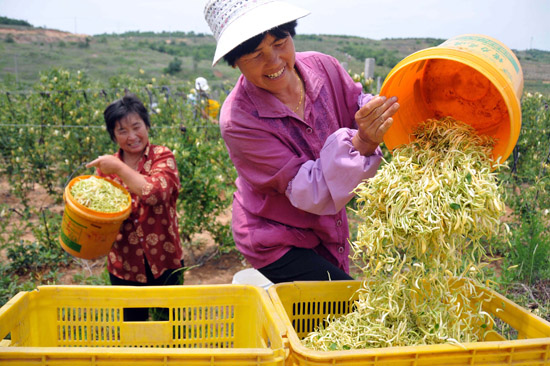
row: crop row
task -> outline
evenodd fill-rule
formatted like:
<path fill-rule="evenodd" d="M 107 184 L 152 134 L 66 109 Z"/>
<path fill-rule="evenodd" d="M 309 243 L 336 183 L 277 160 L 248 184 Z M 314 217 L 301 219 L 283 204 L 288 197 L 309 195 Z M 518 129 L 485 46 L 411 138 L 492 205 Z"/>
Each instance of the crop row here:
<path fill-rule="evenodd" d="M 211 234 L 221 251 L 233 250 L 234 245 L 228 223 L 218 219 L 230 206 L 236 174 L 227 153 L 217 125 L 200 117 L 193 105 L 188 102 L 189 87 L 169 85 L 157 80 L 145 80 L 122 76 L 112 79 L 108 88 L 101 87 L 81 72 L 53 69 L 43 74 L 31 92 L 0 92 L 0 177 L 9 183 L 10 194 L 16 197 L 29 215 L 41 218 L 31 225 L 38 242 L 21 244 L 16 234 L 7 225 L 8 216 L 14 218 L 10 207 L 0 207 L 0 249 L 11 249 L 12 264 L 21 259 L 21 247 L 42 257 L 43 248 L 57 246 L 56 238 L 60 217 L 53 214 L 42 203 L 29 201 L 29 193 L 38 186 L 43 187 L 56 203 L 61 203 L 63 188 L 72 176 L 89 173 L 83 165 L 99 155 L 113 153 L 116 147 L 105 131 L 102 112 L 108 104 L 128 92 L 138 95 L 149 107 L 152 127 L 151 138 L 154 143 L 167 146 L 175 153 L 182 184 L 178 204 L 181 237 L 185 242 L 190 243 L 194 234 L 206 232 Z M 512 232 L 511 239 L 489 244 L 495 248 L 495 257 L 504 257 L 500 273 L 495 274 L 502 282 L 511 283 L 515 281 L 531 284 L 550 277 L 550 265 L 546 260 L 550 255 L 550 194 L 548 189 L 550 181 L 550 96 L 526 93 L 522 97 L 522 127 L 519 139 L 512 155 L 508 160 L 509 168 L 501 170 L 500 179 L 506 193 L 506 203 L 509 209 L 508 222 Z M 32 264 L 27 261 L 12 268 L 0 267 L 0 279 L 3 269 L 20 272 Z"/>

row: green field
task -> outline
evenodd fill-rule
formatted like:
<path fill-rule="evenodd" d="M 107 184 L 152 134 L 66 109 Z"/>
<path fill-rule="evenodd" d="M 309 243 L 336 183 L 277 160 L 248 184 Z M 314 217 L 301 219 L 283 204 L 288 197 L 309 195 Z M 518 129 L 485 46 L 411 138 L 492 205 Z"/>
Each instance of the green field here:
<path fill-rule="evenodd" d="M 197 234 L 209 233 L 216 245 L 216 254 L 236 251 L 228 222 L 218 219 L 230 209 L 236 174 L 220 135 L 219 126 L 202 119 L 186 98 L 198 75 L 206 77 L 221 103 L 240 73 L 222 62 L 214 68 L 210 66 L 215 43 L 211 36 L 181 33 L 133 33 L 88 37 L 23 27 L 7 29 L 0 27 L 0 181 L 5 187 L 0 208 L 0 306 L 21 290 L 34 289 L 37 285 L 59 283 L 63 271 L 75 265 L 75 261 L 59 247 L 58 239 L 61 217 L 62 191 L 69 177 L 82 171 L 82 165 L 101 154 L 112 153 L 114 146 L 105 132 L 102 111 L 107 103 L 130 91 L 149 103 L 154 143 L 168 146 L 174 153 L 182 181 L 178 209 L 181 238 L 187 247 L 201 244 L 193 240 Z M 488 238 L 484 244 L 493 260 L 484 272 L 486 283 L 541 317 L 550 320 L 550 129 L 550 51 L 515 51 L 523 69 L 525 85 L 521 98 L 522 120 L 520 135 L 513 153 L 499 172 L 499 180 L 505 195 L 507 214 L 502 220 L 511 228 L 507 237 Z M 297 35 L 295 44 L 298 51 L 313 50 L 331 54 L 346 65 L 351 73 L 362 73 L 366 56 L 376 58 L 375 76 L 382 80 L 397 62 L 414 52 L 440 44 L 443 39 L 391 39 L 378 41 L 354 37 L 326 35 Z M 86 278 L 74 276 L 77 283 L 105 284 L 108 280 L 102 277 Z M 51 203 L 37 202 L 32 194 L 41 188 Z M 351 222 L 352 235 L 356 235 L 359 217 L 353 216 Z"/>
<path fill-rule="evenodd" d="M 40 73 L 55 67 L 75 71 L 80 70 L 107 87 L 111 78 L 122 75 L 127 75 L 144 79 L 161 78 L 168 84 L 184 85 L 198 76 L 205 76 L 214 87 L 234 83 L 239 74 L 238 70 L 232 68 L 221 62 L 213 69 L 211 65 L 215 44 L 213 37 L 208 35 L 181 32 L 175 33 L 130 33 L 76 38 L 69 33 L 58 32 L 57 38 L 45 35 L 46 30 L 35 30 L 32 36 L 23 37 L 24 26 L 17 29 L 5 30 L 0 36 L 0 80 L 6 90 L 26 90 L 39 80 Z M 296 50 L 301 51 L 314 50 L 332 55 L 345 64 L 352 73 L 361 73 L 364 69 L 364 58 L 376 58 L 375 76 L 383 79 L 395 64 L 405 57 L 417 51 L 440 44 L 445 39 L 387 39 L 379 41 L 357 37 L 328 35 L 299 35 L 295 37 Z M 525 82 L 525 91 L 548 94 L 550 90 L 550 52 L 534 50 L 526 51 L 514 51 L 522 64 Z M 181 70 L 168 75 L 166 70 L 176 58 L 181 62 Z"/>

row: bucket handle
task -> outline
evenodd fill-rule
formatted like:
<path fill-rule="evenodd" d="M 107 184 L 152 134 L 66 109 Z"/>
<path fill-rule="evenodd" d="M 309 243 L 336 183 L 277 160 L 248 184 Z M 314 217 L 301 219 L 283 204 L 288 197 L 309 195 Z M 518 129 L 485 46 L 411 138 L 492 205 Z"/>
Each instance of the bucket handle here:
<path fill-rule="evenodd" d="M 76 173 L 83 167 L 87 164 L 88 164 L 88 162 L 84 162 L 73 171 L 68 178 L 65 184 L 64 185 L 64 189 L 69 184 L 75 174 Z"/>
<path fill-rule="evenodd" d="M 88 163 L 86 162 L 84 162 L 73 171 L 66 182 L 63 186 L 63 189 L 65 189 L 75 174 L 77 172 L 84 166 Z M 48 197 L 45 197 L 40 205 L 40 211 L 42 211 L 45 202 L 47 198 Z"/>

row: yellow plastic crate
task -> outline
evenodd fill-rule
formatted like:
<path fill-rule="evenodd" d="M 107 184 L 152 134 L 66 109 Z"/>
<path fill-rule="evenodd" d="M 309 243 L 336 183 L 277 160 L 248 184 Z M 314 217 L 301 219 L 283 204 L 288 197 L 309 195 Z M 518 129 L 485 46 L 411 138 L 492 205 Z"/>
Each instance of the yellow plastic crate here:
<path fill-rule="evenodd" d="M 362 282 L 358 281 L 336 281 L 332 282 L 305 282 L 283 283 L 272 286 L 268 290 L 277 311 L 287 328 L 287 334 L 290 350 L 286 365 L 296 365 L 383 366 L 409 366 L 436 365 L 447 366 L 470 365 L 482 366 L 507 365 L 550 365 L 550 323 L 525 310 L 504 297 L 492 291 L 482 290 L 493 296 L 485 308 L 488 313 L 493 314 L 518 332 L 518 340 L 505 340 L 499 335 L 495 335 L 491 341 L 464 343 L 462 347 L 449 344 L 340 351 L 314 351 L 302 345 L 301 340 L 326 319 L 328 315 L 344 315 L 352 311 L 353 297 Z M 497 312 L 497 307 L 504 310 Z"/>
<path fill-rule="evenodd" d="M 127 286 L 42 286 L 33 291 L 19 293 L 0 309 L 0 344 L 0 365 L 86 365 L 103 366 L 126 365 L 171 365 L 260 365 L 267 366 L 283 365 L 288 351 L 283 344 L 284 327 L 265 291 L 261 287 L 246 285 L 208 285 L 196 286 L 131 287 Z M 168 309 L 170 318 L 166 321 L 128 322 L 123 320 L 123 309 L 140 307 L 161 308 Z"/>

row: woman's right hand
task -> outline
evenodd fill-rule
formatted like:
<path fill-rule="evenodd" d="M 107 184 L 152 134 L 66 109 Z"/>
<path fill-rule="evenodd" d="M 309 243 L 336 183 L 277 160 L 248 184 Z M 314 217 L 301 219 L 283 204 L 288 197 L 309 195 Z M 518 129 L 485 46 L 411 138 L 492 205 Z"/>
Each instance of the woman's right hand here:
<path fill-rule="evenodd" d="M 97 158 L 86 165 L 86 168 L 93 167 L 97 168 L 104 174 L 110 175 L 111 174 L 119 174 L 120 170 L 127 166 L 121 160 L 113 155 L 102 155 Z"/>
<path fill-rule="evenodd" d="M 363 155 L 367 156 L 372 154 L 383 140 L 385 134 L 391 126 L 393 122 L 392 116 L 396 113 L 399 108 L 396 97 L 387 98 L 383 96 L 375 96 L 360 109 L 355 113 L 355 119 L 358 126 L 358 131 L 352 141 L 355 148 Z"/>
<path fill-rule="evenodd" d="M 144 176 L 127 165 L 118 158 L 113 155 L 103 155 L 94 160 L 86 165 L 86 167 L 96 167 L 104 174 L 108 175 L 115 174 L 126 184 L 130 192 L 135 194 L 141 196 L 143 191 L 143 187 L 147 182 Z"/>

